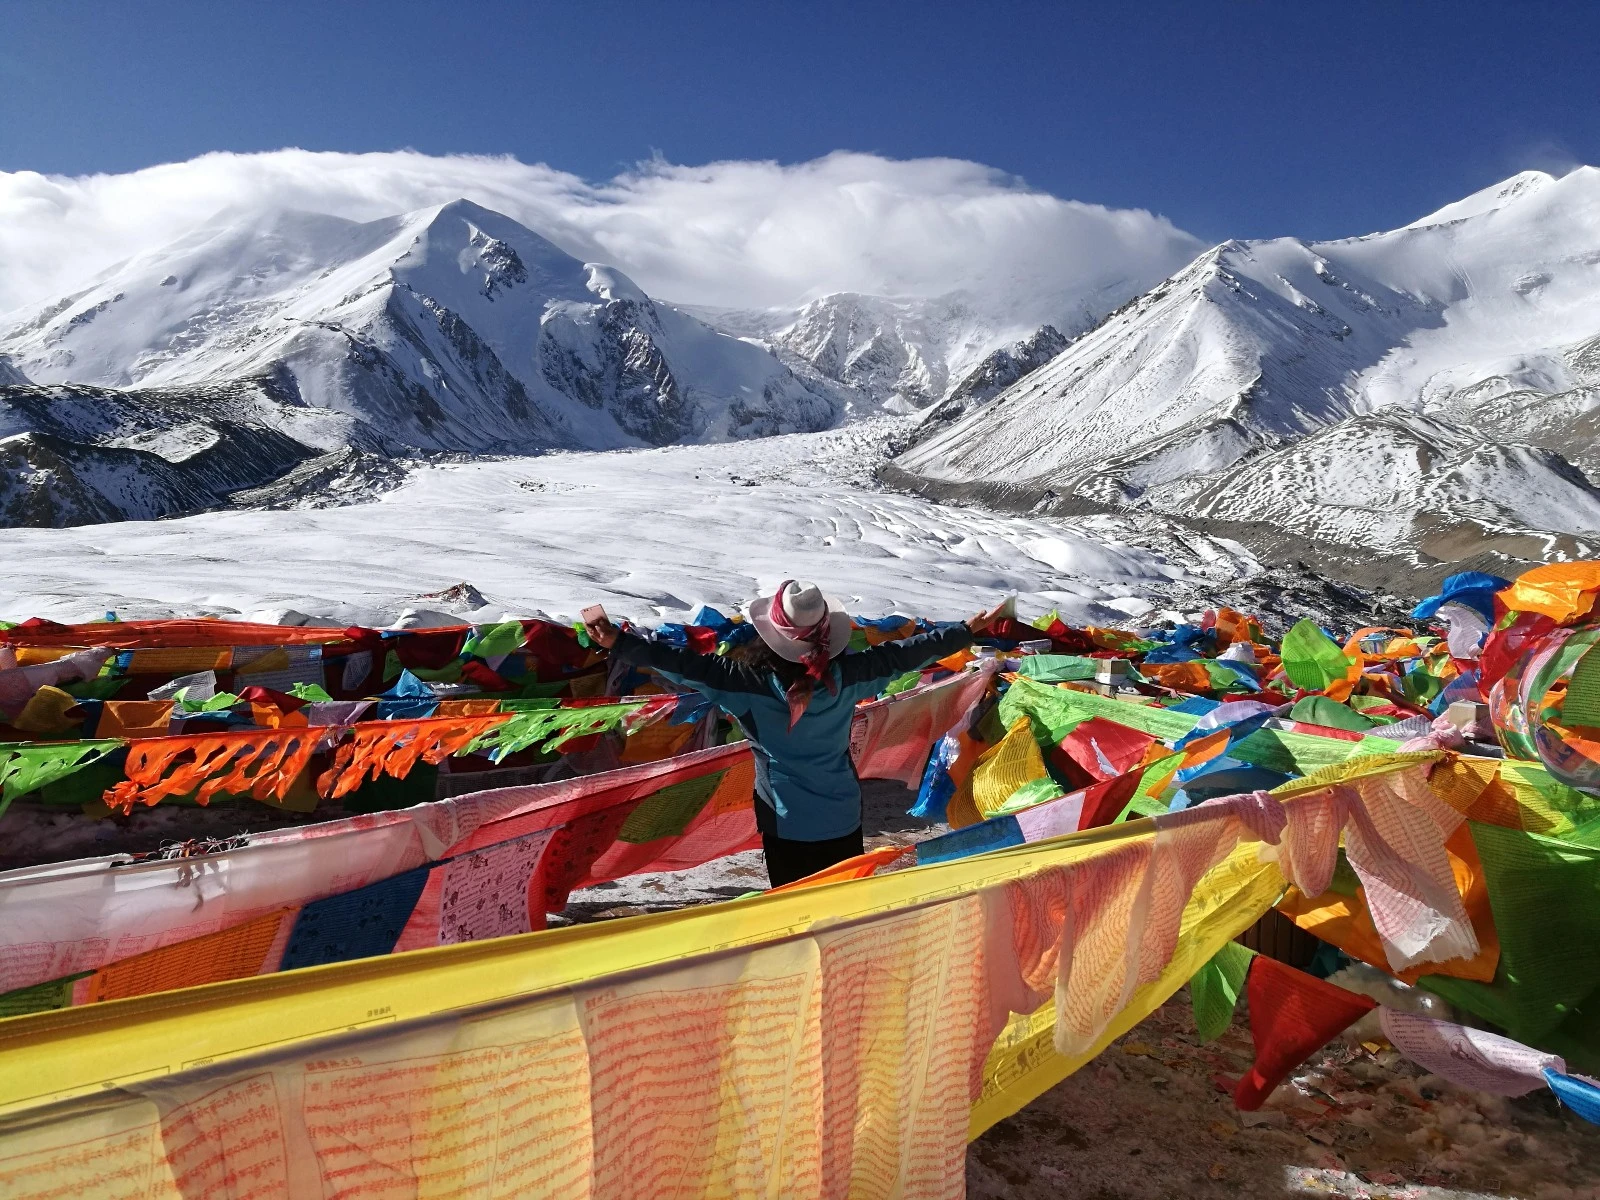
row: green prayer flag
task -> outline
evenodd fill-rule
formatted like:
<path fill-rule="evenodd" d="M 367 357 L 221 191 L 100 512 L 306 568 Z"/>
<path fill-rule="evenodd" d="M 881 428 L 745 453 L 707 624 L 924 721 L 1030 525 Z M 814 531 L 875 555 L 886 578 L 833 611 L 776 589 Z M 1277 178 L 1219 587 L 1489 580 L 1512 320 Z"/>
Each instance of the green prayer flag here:
<path fill-rule="evenodd" d="M 1041 778 L 1030 780 L 1019 787 L 991 816 L 1007 815 L 1052 800 L 1059 798 L 1065 794 L 1060 785 L 1051 778 L 1047 776 Z"/>
<path fill-rule="evenodd" d="M 892 681 L 880 694 L 886 697 L 909 690 L 914 687 L 920 682 L 921 674 L 920 670 L 914 670 L 908 672 Z"/>
<path fill-rule="evenodd" d="M 1251 964 L 1256 952 L 1236 942 L 1229 941 L 1191 978 L 1189 986 L 1197 1031 L 1202 1043 L 1214 1041 L 1229 1028 Z"/>
<path fill-rule="evenodd" d="M 322 686 L 313 683 L 297 682 L 292 685 L 288 694 L 296 698 L 311 702 L 328 702 L 332 700 L 331 696 Z"/>
<path fill-rule="evenodd" d="M 126 743 L 119 739 L 44 744 L 22 743 L 0 747 L 0 814 L 17 797 L 42 788 L 77 771 L 123 747 Z"/>
<path fill-rule="evenodd" d="M 77 981 L 87 976 L 91 972 L 81 972 L 76 974 L 0 994 L 0 1018 L 19 1016 L 65 1008 L 71 1005 L 73 986 Z"/>
<path fill-rule="evenodd" d="M 229 708 L 240 701 L 236 694 L 219 692 L 202 701 L 190 701 L 186 695 L 190 689 L 186 687 L 174 692 L 174 698 L 178 703 L 179 709 L 185 713 L 209 713 Z"/>
<path fill-rule="evenodd" d="M 667 837 L 679 837 L 705 806 L 720 784 L 726 772 L 716 772 L 671 785 L 648 796 L 629 814 L 617 836 L 617 840 L 632 843 L 644 843 Z"/>
<path fill-rule="evenodd" d="M 1568 725 L 1579 725 L 1591 728 L 1600 727 L 1600 652 L 1589 652 L 1580 659 L 1569 682 L 1562 714 L 1562 723 Z"/>
<path fill-rule="evenodd" d="M 100 675 L 86 680 L 77 680 L 56 685 L 76 698 L 94 700 L 108 700 L 115 696 L 130 681 L 127 676 Z"/>
<path fill-rule="evenodd" d="M 495 763 L 510 755 L 542 743 L 542 748 L 549 751 L 558 750 L 569 741 L 592 734 L 608 732 L 620 727 L 649 701 L 642 700 L 629 703 L 568 708 L 538 708 L 515 712 L 511 719 L 482 735 L 463 753 L 487 753 Z"/>
<path fill-rule="evenodd" d="M 1097 660 L 1084 656 L 1049 654 L 1025 655 L 1019 660 L 1018 673 L 1025 677 L 1047 683 L 1088 680 L 1094 678 Z"/>
<path fill-rule="evenodd" d="M 467 640 L 463 648 L 463 653 L 487 659 L 508 655 L 521 648 L 525 640 L 525 635 L 520 621 L 510 621 L 483 628 Z"/>
<path fill-rule="evenodd" d="M 1584 1009 L 1600 1005 L 1600 905 L 1600 850 L 1489 824 L 1472 822 L 1470 829 L 1483 869 L 1501 953 L 1494 980 L 1489 984 L 1440 976 L 1424 976 L 1419 984 L 1461 1008 L 1506 1030 L 1516 1040 L 1544 1049 L 1548 1038 Z"/>
<path fill-rule="evenodd" d="M 996 710 L 1003 728 L 1009 728 L 1019 716 L 1026 715 L 1033 719 L 1035 727 L 1046 730 L 1051 744 L 1057 744 L 1082 722 L 1093 716 L 1099 716 L 1168 741 L 1179 738 L 1190 731 L 1198 720 L 1196 716 L 1085 692 L 1063 689 L 1020 676 L 1004 694 Z"/>
<path fill-rule="evenodd" d="M 1353 732 L 1365 732 L 1375 727 L 1377 723 L 1355 711 L 1348 706 L 1321 695 L 1302 697 L 1290 710 L 1290 718 L 1296 721 Z"/>
<path fill-rule="evenodd" d="M 1424 665 L 1419 665 L 1403 675 L 1401 679 L 1401 692 L 1408 701 L 1421 707 L 1427 707 L 1439 694 L 1445 686 L 1445 681 L 1427 671 Z"/>
<path fill-rule="evenodd" d="M 1284 636 L 1280 652 L 1284 669 L 1296 687 L 1309 690 L 1321 690 L 1346 677 L 1354 661 L 1308 617 L 1296 623 Z"/>

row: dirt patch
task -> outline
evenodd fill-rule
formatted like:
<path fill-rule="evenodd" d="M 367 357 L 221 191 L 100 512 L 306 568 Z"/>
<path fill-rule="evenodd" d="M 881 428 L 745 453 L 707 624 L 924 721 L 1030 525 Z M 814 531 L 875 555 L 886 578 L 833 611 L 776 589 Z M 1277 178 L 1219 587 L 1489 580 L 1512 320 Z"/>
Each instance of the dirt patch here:
<path fill-rule="evenodd" d="M 1329 1045 L 1255 1113 L 1239 1113 L 1221 1082 L 1240 1076 L 1254 1056 L 1243 1014 L 1218 1042 L 1200 1045 L 1184 991 L 1088 1065 L 971 1144 L 968 1155 L 967 1188 L 974 1200 L 1041 1200 L 1066 1196 L 1127 1200 L 1195 1198 L 1344 1196 L 1391 1200 L 1516 1196 L 1536 1200 L 1600 1197 L 1600 1130 L 1561 1109 L 1547 1090 L 1511 1101 L 1461 1089 L 1418 1068 L 1381 1042 Z"/>

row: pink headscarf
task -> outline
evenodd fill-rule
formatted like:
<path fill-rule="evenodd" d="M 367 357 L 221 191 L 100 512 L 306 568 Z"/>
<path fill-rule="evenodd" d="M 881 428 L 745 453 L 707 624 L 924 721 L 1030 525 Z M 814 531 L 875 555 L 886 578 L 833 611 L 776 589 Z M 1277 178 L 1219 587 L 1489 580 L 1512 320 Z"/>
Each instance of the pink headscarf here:
<path fill-rule="evenodd" d="M 790 716 L 789 728 L 793 729 L 806 709 L 817 680 L 825 680 L 831 694 L 837 694 L 837 684 L 828 669 L 830 658 L 829 652 L 830 612 L 825 603 L 821 616 L 811 625 L 801 626 L 794 623 L 783 606 L 783 597 L 795 580 L 789 579 L 779 586 L 770 605 L 769 618 L 774 628 L 786 636 L 808 647 L 800 661 L 806 671 L 805 677 L 798 680 L 787 689 L 786 694 Z"/>

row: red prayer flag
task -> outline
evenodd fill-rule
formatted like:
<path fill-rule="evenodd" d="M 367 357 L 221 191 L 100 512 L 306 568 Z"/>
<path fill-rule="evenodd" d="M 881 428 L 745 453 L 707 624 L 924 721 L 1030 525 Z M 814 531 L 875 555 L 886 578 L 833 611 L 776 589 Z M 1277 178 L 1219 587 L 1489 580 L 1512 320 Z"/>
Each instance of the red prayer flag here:
<path fill-rule="evenodd" d="M 1085 791 L 1078 828 L 1082 830 L 1108 825 L 1118 817 L 1136 792 L 1143 775 L 1141 770 L 1131 770 L 1125 774 L 1094 786 Z"/>
<path fill-rule="evenodd" d="M 1236 1108 L 1253 1112 L 1293 1070 L 1334 1037 L 1376 1006 L 1373 1001 L 1259 954 L 1252 963 L 1246 985 L 1251 1030 L 1256 1049 L 1256 1061 L 1234 1088 Z"/>
<path fill-rule="evenodd" d="M 1109 781 L 1128 772 L 1142 760 L 1146 749 L 1157 740 L 1151 735 L 1100 717 L 1094 717 L 1081 723 L 1061 741 L 1062 746 L 1075 763 L 1096 780 Z"/>

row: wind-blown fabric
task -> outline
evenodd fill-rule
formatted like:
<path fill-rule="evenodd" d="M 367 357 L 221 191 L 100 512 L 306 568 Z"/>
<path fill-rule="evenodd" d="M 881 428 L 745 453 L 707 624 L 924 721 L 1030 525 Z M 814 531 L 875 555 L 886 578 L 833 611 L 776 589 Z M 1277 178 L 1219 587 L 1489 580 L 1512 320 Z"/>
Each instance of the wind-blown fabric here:
<path fill-rule="evenodd" d="M 426 1189 L 593 1196 L 642 1185 L 654 1196 L 717 1193 L 960 1196 L 964 1139 L 1071 1071 L 1157 1005 L 1271 904 L 1285 883 L 1270 851 L 1294 844 L 1309 864 L 1333 855 L 1341 827 L 1320 818 L 1326 785 L 1292 797 L 1253 795 L 969 859 L 655 917 L 482 942 L 306 973 L 294 1007 L 254 980 L 126 1003 L 110 1024 L 86 1012 L 64 1037 L 48 1013 L 0 1028 L 0 1049 L 24 1076 L 51 1079 L 63 1098 L 42 1121 L 14 1077 L 0 1078 L 0 1105 L 22 1108 L 0 1131 L 0 1184 L 19 1197 L 66 1189 L 87 1195 L 112 1172 L 138 1162 L 149 1197 L 212 1194 L 245 1171 L 260 1196 L 329 1197 L 328 1178 L 377 1181 L 396 1170 Z M 434 820 L 373 814 L 453 852 L 524 835 L 538 809 L 507 797 L 472 815 L 433 805 Z M 178 1042 L 184 1055 L 214 1059 L 212 1067 L 170 1072 Z M 269 1011 L 280 1048 L 262 1052 L 260 1030 Z M 1343 805 L 1368 806 L 1378 793 L 1348 786 Z M 637 781 L 636 796 L 658 792 L 671 770 Z M 100 1074 L 113 1059 L 122 1080 L 103 1088 Z M 464 836 L 455 817 L 470 816 L 476 828 Z M 341 1041 L 317 1040 L 353 1024 Z M 1429 850 L 1423 821 L 1414 844 Z"/>
<path fill-rule="evenodd" d="M 917 787 L 933 746 L 960 725 L 991 688 L 995 669 L 991 663 L 981 668 L 861 706 L 857 709 L 852 730 L 851 753 L 860 778 L 895 780 L 908 787 Z"/>
<path fill-rule="evenodd" d="M 1511 1039 L 1478 1029 L 1386 1008 L 1379 1015 L 1386 1036 L 1402 1054 L 1425 1068 L 1464 1087 L 1503 1096 L 1519 1096 L 1546 1086 L 1545 1069 L 1564 1073 L 1567 1065 L 1559 1056 L 1535 1050 Z"/>
<path fill-rule="evenodd" d="M 245 847 L 196 858 L 131 863 L 112 857 L 0 873 L 0 993 L 97 968 L 163 946 L 218 932 L 290 906 L 299 906 L 365 886 L 429 863 L 612 810 L 627 814 L 634 802 L 680 780 L 720 772 L 731 778 L 725 807 L 706 812 L 677 839 L 628 846 L 610 861 L 618 874 L 683 865 L 697 852 L 717 856 L 758 844 L 747 788 L 741 808 L 732 794 L 752 777 L 748 747 L 737 745 L 556 783 L 481 792 L 448 800 L 252 836 Z M 580 868 L 573 884 L 591 881 L 613 841 L 607 839 Z"/>

